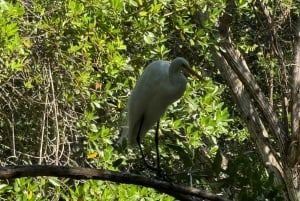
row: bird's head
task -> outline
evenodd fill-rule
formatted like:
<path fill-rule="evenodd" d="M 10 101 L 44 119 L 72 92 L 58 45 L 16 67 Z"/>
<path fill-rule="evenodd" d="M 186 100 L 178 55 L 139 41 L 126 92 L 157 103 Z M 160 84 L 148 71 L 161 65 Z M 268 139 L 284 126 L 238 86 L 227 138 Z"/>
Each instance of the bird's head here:
<path fill-rule="evenodd" d="M 178 57 L 172 61 L 172 64 L 176 66 L 178 66 L 178 70 L 182 73 L 187 77 L 188 75 L 192 75 L 196 77 L 201 81 L 203 81 L 203 77 L 197 74 L 190 66 L 189 62 L 185 59 L 182 57 Z"/>

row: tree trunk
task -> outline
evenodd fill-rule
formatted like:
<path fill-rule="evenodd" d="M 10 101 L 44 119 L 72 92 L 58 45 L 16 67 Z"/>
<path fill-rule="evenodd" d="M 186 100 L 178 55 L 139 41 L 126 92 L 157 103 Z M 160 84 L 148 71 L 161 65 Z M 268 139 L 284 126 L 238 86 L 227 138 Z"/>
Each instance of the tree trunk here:
<path fill-rule="evenodd" d="M 270 144 L 269 135 L 255 108 L 252 103 L 251 98 L 249 94 L 242 83 L 223 57 L 216 52 L 213 48 L 211 51 L 216 65 L 220 70 L 224 79 L 231 90 L 232 91 L 232 95 L 241 112 L 242 117 L 247 124 L 247 128 L 251 134 L 251 137 L 255 144 L 264 163 L 269 170 L 275 173 L 275 182 L 279 185 L 283 183 L 283 178 L 284 173 L 277 154 L 273 149 Z"/>
<path fill-rule="evenodd" d="M 212 45 L 210 49 L 215 65 L 219 68 L 222 75 L 232 93 L 233 98 L 238 107 L 250 133 L 251 138 L 254 142 L 264 164 L 269 172 L 274 174 L 275 180 L 275 185 L 283 186 L 285 190 L 285 200 L 290 201 L 300 201 L 300 127 L 300 41 L 300 19 L 298 25 L 298 38 L 296 46 L 296 52 L 295 63 L 292 74 L 291 100 L 292 104 L 291 110 L 291 122 L 288 122 L 286 117 L 283 123 L 279 119 L 272 106 L 260 88 L 253 75 L 250 71 L 243 56 L 235 46 L 230 37 L 230 29 L 232 18 L 237 9 L 234 0 L 228 0 L 225 10 L 218 23 L 219 35 L 218 49 Z M 265 13 L 266 9 L 261 1 L 257 1 Z M 284 64 L 282 54 L 278 54 L 279 59 L 281 64 Z M 283 51 L 278 50 L 278 44 L 272 44 L 279 53 Z M 289 127 L 288 123 L 291 123 L 291 133 L 285 128 Z M 282 98 L 286 98 L 287 94 L 281 94 Z M 266 15 L 271 24 L 270 15 Z M 288 112 L 286 107 L 283 112 Z M 201 22 L 197 24 L 201 27 Z M 271 37 L 276 37 L 276 33 Z M 201 17 L 206 15 L 197 15 Z M 275 38 L 271 41 L 277 41 Z M 283 116 L 288 114 L 280 114 Z"/>
<path fill-rule="evenodd" d="M 292 139 L 289 147 L 288 158 L 288 163 L 290 171 L 289 171 L 292 175 L 294 179 L 292 181 L 294 182 L 291 184 L 297 191 L 297 196 L 300 200 L 300 178 L 299 174 L 300 174 L 299 170 L 300 162 L 300 19 L 299 17 L 297 28 L 297 36 L 295 48 L 295 63 L 293 66 L 292 82 L 291 97 L 291 133 Z"/>

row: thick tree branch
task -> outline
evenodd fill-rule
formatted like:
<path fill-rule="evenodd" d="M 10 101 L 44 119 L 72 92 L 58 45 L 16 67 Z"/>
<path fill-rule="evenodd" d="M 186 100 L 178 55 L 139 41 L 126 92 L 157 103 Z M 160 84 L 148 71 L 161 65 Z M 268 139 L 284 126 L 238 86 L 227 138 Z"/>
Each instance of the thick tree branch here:
<path fill-rule="evenodd" d="M 255 80 L 254 76 L 251 73 L 244 59 L 238 50 L 234 48 L 234 47 L 230 40 L 229 33 L 229 28 L 231 24 L 231 20 L 232 16 L 230 14 L 234 6 L 234 0 L 229 0 L 224 15 L 220 19 L 220 27 L 219 25 L 220 34 L 223 39 L 224 40 L 220 43 L 221 49 L 225 50 L 220 52 L 225 59 L 235 73 L 246 88 L 250 95 L 255 101 L 258 108 L 264 119 L 268 124 L 272 132 L 278 141 L 278 144 L 280 149 L 280 153 L 284 153 L 285 146 L 287 137 L 287 134 L 282 127 L 280 122 L 271 105 L 267 100 L 259 86 Z"/>
<path fill-rule="evenodd" d="M 267 99 L 249 69 L 245 60 L 240 52 L 234 45 L 231 39 L 230 27 L 237 8 L 234 0 L 228 0 L 226 3 L 226 8 L 218 23 L 218 28 L 219 32 L 217 37 L 211 34 L 211 37 L 218 41 L 218 48 L 212 45 L 210 48 L 215 64 L 220 70 L 223 77 L 226 81 L 228 86 L 232 90 L 234 99 L 238 106 L 245 121 L 252 138 L 261 157 L 267 167 L 275 176 L 275 182 L 286 189 L 285 200 L 296 200 L 300 197 L 299 192 L 299 170 L 294 168 L 287 167 L 287 146 L 290 139 L 287 129 L 283 128 L 282 123 L 279 119 L 272 106 Z M 282 65 L 285 67 L 282 52 L 279 46 L 274 43 L 274 51 L 279 58 Z M 295 140 L 294 152 L 299 158 L 300 140 Z M 203 28 L 199 22 L 206 20 L 204 15 L 194 15 L 200 19 L 195 21 L 199 27 Z M 274 142 L 279 148 L 279 155 L 273 146 Z M 295 87 L 298 89 L 297 94 L 297 101 L 299 101 L 299 87 Z M 300 113 L 296 109 L 295 114 L 300 118 Z M 271 134 L 275 141 L 271 144 Z M 267 19 L 271 24 L 273 20 Z M 297 119 L 296 123 L 300 123 Z M 300 136 L 299 131 L 297 136 Z M 300 69 L 298 65 L 298 70 Z"/>
<path fill-rule="evenodd" d="M 183 200 L 198 200 L 205 199 L 213 201 L 229 201 L 229 200 L 220 196 L 197 189 L 191 187 L 187 187 L 169 182 L 159 180 L 151 178 L 143 177 L 144 176 L 129 173 L 112 171 L 108 170 L 102 170 L 96 169 L 75 167 L 53 166 L 31 165 L 33 166 L 16 166 L 4 167 L 0 168 L 0 179 L 7 179 L 25 177 L 48 176 L 62 177 L 76 179 L 90 179 L 105 180 L 120 183 L 140 185 L 152 188 L 160 192 L 168 194 L 178 199 Z"/>
<path fill-rule="evenodd" d="M 296 54 L 295 59 L 295 63 L 293 71 L 293 87 L 292 91 L 293 101 L 293 113 L 294 111 L 293 120 L 293 125 L 292 129 L 293 135 L 295 135 L 297 136 L 299 141 L 300 141 L 300 16 L 298 20 L 298 21 L 296 37 L 296 46 L 295 50 Z"/>
<path fill-rule="evenodd" d="M 221 43 L 222 48 L 226 51 L 221 52 L 222 55 L 230 65 L 233 70 L 237 75 L 249 92 L 251 96 L 256 102 L 259 110 L 268 124 L 273 133 L 277 139 L 281 154 L 284 153 L 285 141 L 287 135 L 282 128 L 281 124 L 271 106 L 264 95 L 262 91 L 256 82 L 254 77 L 251 73 L 239 51 L 234 49 L 233 45 L 229 41 L 225 41 Z"/>
<path fill-rule="evenodd" d="M 295 166 L 294 165 L 299 163 L 300 161 L 300 154 L 299 156 L 300 150 L 300 17 L 298 20 L 298 27 L 296 35 L 295 57 L 295 63 L 293 67 L 292 81 L 291 102 L 292 107 L 291 115 L 292 115 L 291 119 L 292 127 L 291 125 L 292 135 L 292 139 L 289 149 L 290 147 L 290 151 L 289 153 L 290 159 L 289 161 L 291 166 Z"/>
<path fill-rule="evenodd" d="M 257 137 L 256 142 L 258 150 L 263 155 L 262 159 L 266 162 L 270 161 L 273 167 L 270 168 L 275 174 L 277 178 L 277 182 L 286 187 L 287 192 L 286 199 L 296 200 L 299 196 L 295 190 L 295 185 L 298 190 L 299 187 L 296 183 L 298 182 L 292 169 L 288 168 L 286 164 L 286 150 L 289 139 L 288 133 L 283 127 L 272 107 L 269 103 L 255 80 L 248 67 L 245 60 L 240 53 L 234 46 L 230 39 L 230 35 L 229 26 L 230 28 L 234 7 L 234 0 L 228 0 L 226 10 L 224 14 L 220 19 L 219 24 L 219 33 L 222 39 L 222 40 L 219 44 L 221 48 L 220 54 L 226 61 L 226 63 L 231 67 L 227 69 L 221 74 L 228 75 L 234 73 L 237 77 L 236 79 L 242 83 L 250 97 L 252 104 L 256 106 L 254 107 L 246 109 L 251 111 L 243 111 L 243 115 L 252 113 L 251 118 L 262 117 L 263 122 L 259 119 L 257 126 L 253 125 L 251 126 L 251 122 L 247 120 L 248 127 L 253 127 L 253 128 L 249 130 L 253 137 Z M 271 144 L 264 141 L 266 139 L 267 133 L 265 126 L 268 126 L 269 132 L 275 137 L 277 146 L 278 144 L 280 155 L 284 157 L 279 157 L 272 148 Z M 240 108 L 246 108 L 244 104 L 243 100 L 239 100 Z M 261 127 L 263 133 L 256 133 L 255 129 Z M 268 158 L 268 149 L 270 149 L 271 157 Z M 239 94 L 235 94 L 236 100 Z M 236 88 L 233 84 L 231 88 Z M 299 156 L 299 151 L 296 152 Z M 259 144 L 263 145 L 262 148 Z"/>
<path fill-rule="evenodd" d="M 234 0 L 228 0 L 225 11 L 221 17 L 219 22 L 219 34 L 222 39 L 220 43 L 220 50 L 218 51 L 216 47 L 212 45 L 210 51 L 214 59 L 215 64 L 220 70 L 222 75 L 232 92 L 233 97 L 241 112 L 242 117 L 245 121 L 252 138 L 265 165 L 272 172 L 274 172 L 276 184 L 285 186 L 285 182 L 284 178 L 286 177 L 280 157 L 272 146 L 268 132 L 264 122 L 271 128 L 273 134 L 277 140 L 280 148 L 280 153 L 284 153 L 285 145 L 285 138 L 286 134 L 279 121 L 271 105 L 256 82 L 240 52 L 235 48 L 230 39 L 230 27 L 232 20 L 232 14 L 236 8 Z M 264 118 L 262 122 L 261 116 Z M 287 193 L 284 197 L 288 197 Z"/>
<path fill-rule="evenodd" d="M 265 42 L 268 43 L 272 50 L 271 54 L 274 54 L 278 59 L 280 65 L 279 66 L 280 83 L 282 95 L 282 112 L 283 130 L 284 128 L 287 134 L 289 131 L 288 111 L 289 103 L 288 97 L 289 95 L 288 82 L 288 78 L 286 66 L 283 51 L 278 40 L 279 36 L 278 38 L 277 30 L 279 26 L 280 25 L 276 25 L 272 19 L 268 10 L 264 3 L 260 0 L 256 0 L 256 4 L 259 9 L 263 15 L 264 19 L 266 19 L 267 24 L 268 28 L 268 40 Z"/>
<path fill-rule="evenodd" d="M 249 94 L 235 73 L 230 67 L 226 61 L 222 56 L 218 54 L 216 50 L 212 46 L 211 51 L 213 56 L 215 64 L 220 70 L 222 75 L 232 92 L 232 95 L 241 112 L 242 117 L 246 123 L 248 129 L 261 157 L 264 163 L 268 169 L 275 173 L 275 180 L 277 184 L 282 184 L 284 175 L 283 169 L 279 159 L 276 153 L 273 149 L 270 142 L 268 133 L 255 108 L 253 105 Z"/>

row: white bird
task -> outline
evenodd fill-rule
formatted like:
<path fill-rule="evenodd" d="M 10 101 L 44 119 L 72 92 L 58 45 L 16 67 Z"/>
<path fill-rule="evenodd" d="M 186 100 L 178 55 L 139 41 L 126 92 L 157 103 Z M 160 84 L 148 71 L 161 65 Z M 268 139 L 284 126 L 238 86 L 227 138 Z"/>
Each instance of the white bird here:
<path fill-rule="evenodd" d="M 170 63 L 167 61 L 161 60 L 155 61 L 148 65 L 142 74 L 132 92 L 128 102 L 128 127 L 123 128 L 122 139 L 128 137 L 128 144 L 132 146 L 138 145 L 140 149 L 144 163 L 149 168 L 156 171 L 160 174 L 160 163 L 158 147 L 158 134 L 159 120 L 166 110 L 169 105 L 180 98 L 186 89 L 187 79 L 184 73 L 189 73 L 195 76 L 200 80 L 204 79 L 192 70 L 187 60 L 181 57 L 178 57 Z M 157 168 L 148 165 L 145 159 L 143 151 L 141 147 L 141 142 L 148 131 L 157 121 L 157 125 L 155 139 L 157 158 Z"/>

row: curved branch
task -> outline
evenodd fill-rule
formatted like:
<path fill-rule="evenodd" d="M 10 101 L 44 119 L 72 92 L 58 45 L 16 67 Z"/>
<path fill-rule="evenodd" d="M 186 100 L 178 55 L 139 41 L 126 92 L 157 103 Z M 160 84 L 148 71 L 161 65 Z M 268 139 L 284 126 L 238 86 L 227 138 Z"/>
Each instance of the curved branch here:
<path fill-rule="evenodd" d="M 181 185 L 151 178 L 144 177 L 140 175 L 133 174 L 125 172 L 119 172 L 107 170 L 94 169 L 90 168 L 72 167 L 59 166 L 41 165 L 32 165 L 30 166 L 14 166 L 4 167 L 0 168 L 0 179 L 7 179 L 25 177 L 48 176 L 62 177 L 76 179 L 88 179 L 105 180 L 119 183 L 132 184 L 139 185 L 152 188 L 160 192 L 162 192 L 181 200 L 198 200 L 205 199 L 213 201 L 229 201 L 228 199 L 220 197 L 220 196 L 210 193 L 194 188 L 190 187 L 186 187 Z"/>

